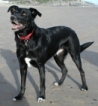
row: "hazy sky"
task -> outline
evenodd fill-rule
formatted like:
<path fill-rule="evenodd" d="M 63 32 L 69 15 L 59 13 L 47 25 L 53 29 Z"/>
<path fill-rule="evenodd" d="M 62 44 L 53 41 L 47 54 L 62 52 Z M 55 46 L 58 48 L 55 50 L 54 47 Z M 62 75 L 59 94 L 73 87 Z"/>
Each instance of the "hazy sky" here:
<path fill-rule="evenodd" d="M 82 1 L 87 1 L 98 5 L 98 0 L 84 0 Z"/>

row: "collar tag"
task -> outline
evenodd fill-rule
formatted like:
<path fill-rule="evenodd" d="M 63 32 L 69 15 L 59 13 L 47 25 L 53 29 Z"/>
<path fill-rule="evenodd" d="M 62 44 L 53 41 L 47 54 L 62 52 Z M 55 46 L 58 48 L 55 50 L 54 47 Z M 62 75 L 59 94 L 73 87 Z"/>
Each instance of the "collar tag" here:
<path fill-rule="evenodd" d="M 23 41 L 25 42 L 25 46 L 29 45 L 28 44 L 28 40 Z"/>

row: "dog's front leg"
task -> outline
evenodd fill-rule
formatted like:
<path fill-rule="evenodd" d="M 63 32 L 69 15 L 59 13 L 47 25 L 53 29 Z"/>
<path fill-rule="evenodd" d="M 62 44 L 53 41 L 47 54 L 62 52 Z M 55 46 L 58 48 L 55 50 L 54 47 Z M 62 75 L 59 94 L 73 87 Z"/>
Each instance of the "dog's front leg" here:
<path fill-rule="evenodd" d="M 13 97 L 13 101 L 21 100 L 22 99 L 25 92 L 25 86 L 26 82 L 27 70 L 27 65 L 24 60 L 25 59 L 20 59 L 22 60 L 19 60 L 20 65 L 20 69 L 21 81 L 21 86 L 19 94 L 14 98 Z"/>
<path fill-rule="evenodd" d="M 44 102 L 45 100 L 45 66 L 41 64 L 39 65 L 39 69 L 40 81 L 40 94 L 38 100 L 38 102 Z"/>

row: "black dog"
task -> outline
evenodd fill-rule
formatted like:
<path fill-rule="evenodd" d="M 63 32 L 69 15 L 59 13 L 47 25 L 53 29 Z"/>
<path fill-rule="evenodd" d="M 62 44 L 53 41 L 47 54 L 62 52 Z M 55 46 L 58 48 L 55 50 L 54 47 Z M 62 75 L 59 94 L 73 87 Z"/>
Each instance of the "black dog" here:
<path fill-rule="evenodd" d="M 40 16 L 42 14 L 35 9 L 33 8 L 26 9 L 28 8 L 20 8 L 17 6 L 14 5 L 10 7 L 9 6 L 8 13 L 10 10 L 11 14 L 11 22 L 13 26 L 12 28 L 15 32 L 15 38 L 17 50 L 17 56 L 19 61 L 21 78 L 21 88 L 19 94 L 13 99 L 14 101 L 22 99 L 25 92 L 25 87 L 27 71 L 27 66 L 28 68 L 31 64 L 32 65 L 37 68 L 38 68 L 40 77 L 40 94 L 38 100 L 38 102 L 43 102 L 45 99 L 45 65 L 46 61 L 50 59 L 53 56 L 57 64 L 61 69 L 62 73 L 62 75 L 61 79 L 57 82 L 54 83 L 55 86 L 57 86 L 61 85 L 64 81 L 65 78 L 68 71 L 64 63 L 65 56 L 69 53 L 76 65 L 79 70 L 81 76 L 82 82 L 82 90 L 88 90 L 87 84 L 86 83 L 85 74 L 82 68 L 81 60 L 80 56 L 80 52 L 81 52 L 92 44 L 94 42 L 89 42 L 84 44 L 80 46 L 80 44 L 77 36 L 75 32 L 75 31 L 68 27 L 62 26 L 53 27 L 46 29 L 40 28 L 35 24 L 34 20 L 37 15 Z"/>

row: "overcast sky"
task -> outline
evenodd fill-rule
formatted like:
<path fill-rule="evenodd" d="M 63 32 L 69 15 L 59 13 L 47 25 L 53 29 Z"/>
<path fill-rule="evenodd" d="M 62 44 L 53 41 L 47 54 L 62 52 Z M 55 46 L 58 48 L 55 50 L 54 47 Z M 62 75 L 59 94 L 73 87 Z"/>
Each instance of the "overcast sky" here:
<path fill-rule="evenodd" d="M 82 1 L 87 1 L 98 5 L 98 0 L 84 0 Z"/>

